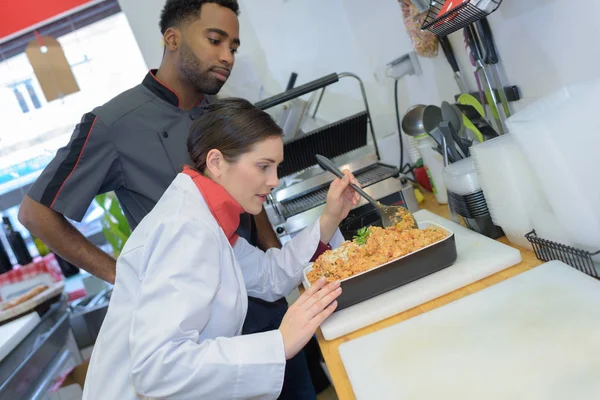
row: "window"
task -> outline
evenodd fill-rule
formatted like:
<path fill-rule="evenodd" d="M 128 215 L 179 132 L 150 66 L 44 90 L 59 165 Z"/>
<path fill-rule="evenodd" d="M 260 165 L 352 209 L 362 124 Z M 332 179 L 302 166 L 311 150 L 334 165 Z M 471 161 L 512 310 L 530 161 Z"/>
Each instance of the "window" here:
<path fill-rule="evenodd" d="M 53 157 L 58 149 L 67 144 L 74 128 L 83 114 L 104 103 L 120 93 L 140 83 L 148 71 L 125 15 L 119 10 L 117 0 L 106 0 L 89 8 L 37 29 L 41 36 L 48 35 L 57 39 L 60 43 L 81 91 L 53 101 L 47 102 L 27 57 L 24 52 L 26 44 L 36 36 L 31 32 L 9 42 L 0 44 L 0 137 L 0 211 L 11 218 L 14 226 L 28 239 L 29 234 L 16 220 L 18 207 L 26 191 Z M 101 229 L 98 220 L 102 213 L 92 204 L 83 222 L 76 226 L 87 235 L 93 235 Z"/>

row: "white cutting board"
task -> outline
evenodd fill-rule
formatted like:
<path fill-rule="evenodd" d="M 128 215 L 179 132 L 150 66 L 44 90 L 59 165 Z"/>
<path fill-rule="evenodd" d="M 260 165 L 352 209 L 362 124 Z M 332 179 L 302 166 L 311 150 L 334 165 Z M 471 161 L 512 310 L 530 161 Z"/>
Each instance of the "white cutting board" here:
<path fill-rule="evenodd" d="M 600 282 L 558 261 L 553 261 L 464 298 L 390 327 L 343 344 L 338 348 L 357 399 L 400 400 L 422 399 L 469 400 L 576 400 L 600 399 Z"/>
<path fill-rule="evenodd" d="M 456 239 L 458 258 L 452 266 L 393 290 L 332 314 L 321 326 L 322 333 L 326 340 L 331 340 L 404 311 L 420 305 L 519 263 L 522 259 L 519 251 L 511 247 L 477 233 L 434 214 L 426 210 L 421 210 L 413 214 L 418 222 L 427 221 L 436 223 L 454 232 Z"/>
<path fill-rule="evenodd" d="M 33 312 L 24 316 L 0 326 L 0 361 L 4 359 L 38 324 L 42 320 L 37 312 Z"/>

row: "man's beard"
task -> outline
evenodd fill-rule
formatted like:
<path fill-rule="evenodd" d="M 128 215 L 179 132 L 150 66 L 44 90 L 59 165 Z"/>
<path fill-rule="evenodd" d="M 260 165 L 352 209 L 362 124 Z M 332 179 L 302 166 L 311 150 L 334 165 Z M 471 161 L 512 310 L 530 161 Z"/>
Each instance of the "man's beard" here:
<path fill-rule="evenodd" d="M 181 62 L 179 66 L 179 71 L 182 76 L 198 93 L 202 93 L 210 95 L 214 95 L 218 93 L 223 85 L 224 82 L 215 77 L 210 73 L 210 69 L 205 68 L 200 60 L 192 51 L 184 41 L 181 46 Z"/>

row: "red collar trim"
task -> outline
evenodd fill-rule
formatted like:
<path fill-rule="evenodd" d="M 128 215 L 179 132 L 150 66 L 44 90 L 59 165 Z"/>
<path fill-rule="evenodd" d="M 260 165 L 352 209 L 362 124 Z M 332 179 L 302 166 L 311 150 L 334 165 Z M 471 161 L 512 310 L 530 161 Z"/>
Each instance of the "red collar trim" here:
<path fill-rule="evenodd" d="M 152 69 L 154 70 L 150 70 L 143 82 L 144 87 L 145 86 L 161 99 L 175 106 L 176 107 L 180 108 L 180 100 L 177 92 L 156 77 L 157 69 Z M 200 105 L 204 99 L 204 95 L 201 95 L 196 105 L 196 107 Z"/>
<path fill-rule="evenodd" d="M 225 188 L 192 168 L 184 166 L 183 173 L 191 177 L 204 198 L 213 216 L 221 227 L 232 246 L 236 243 L 238 236 L 236 233 L 240 223 L 240 215 L 245 211 L 237 201 L 227 192 Z"/>

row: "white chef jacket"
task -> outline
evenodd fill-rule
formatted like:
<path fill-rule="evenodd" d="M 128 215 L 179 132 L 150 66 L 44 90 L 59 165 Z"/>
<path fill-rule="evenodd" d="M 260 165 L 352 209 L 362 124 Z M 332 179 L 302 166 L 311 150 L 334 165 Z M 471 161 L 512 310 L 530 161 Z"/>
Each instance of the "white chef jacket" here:
<path fill-rule="evenodd" d="M 320 227 L 317 220 L 280 249 L 259 250 L 240 237 L 232 248 L 193 180 L 188 175 L 179 174 L 150 213 L 142 221 L 130 237 L 117 261 L 116 280 L 107 313 L 94 348 L 84 388 L 83 400 L 115 400 L 157 398 L 180 399 L 273 399 L 279 396 L 284 379 L 285 357 L 282 336 L 278 330 L 249 335 L 240 336 L 247 309 L 248 294 L 271 302 L 288 294 L 301 282 L 303 267 L 311 260 L 320 240 Z M 343 240 L 338 230 L 335 240 L 336 244 Z"/>

